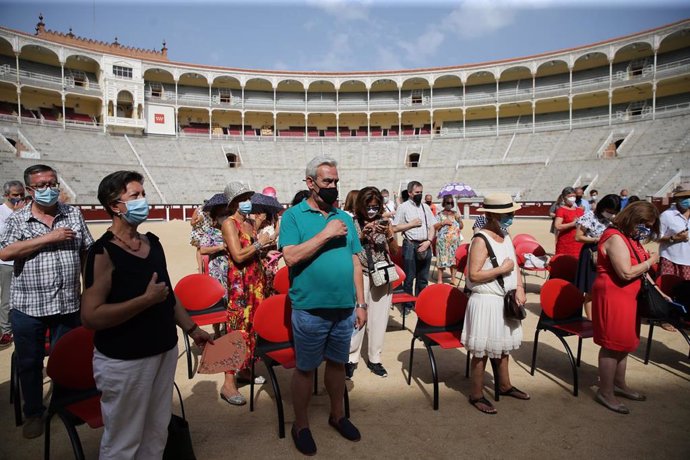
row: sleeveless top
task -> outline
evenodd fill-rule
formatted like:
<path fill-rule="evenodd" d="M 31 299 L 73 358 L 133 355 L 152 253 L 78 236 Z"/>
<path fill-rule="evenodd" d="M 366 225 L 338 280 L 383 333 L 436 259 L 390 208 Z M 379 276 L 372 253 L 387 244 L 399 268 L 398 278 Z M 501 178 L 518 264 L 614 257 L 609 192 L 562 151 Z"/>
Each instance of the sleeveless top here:
<path fill-rule="evenodd" d="M 510 259 L 514 261 L 515 266 L 512 272 L 508 275 L 503 275 L 505 291 L 501 287 L 496 279 L 483 283 L 472 283 L 467 277 L 466 282 L 467 287 L 474 293 L 495 295 L 503 297 L 507 291 L 516 289 L 517 285 L 517 278 L 519 270 L 513 245 L 510 236 L 506 234 L 502 243 L 498 243 L 486 232 L 480 231 L 487 239 L 493 250 L 499 267 L 505 259 Z M 488 256 L 481 270 L 489 270 L 494 268 Z M 474 238 L 469 249 L 471 254 L 476 238 Z"/>
<path fill-rule="evenodd" d="M 108 230 L 91 248 L 88 254 L 85 269 L 85 287 L 90 287 L 94 280 L 94 257 L 106 250 L 113 266 L 111 288 L 105 302 L 109 304 L 127 301 L 139 296 L 145 292 L 154 272 L 158 273 L 158 282 L 164 282 L 170 290 L 169 296 L 162 302 L 151 306 L 121 324 L 95 332 L 94 343 L 97 351 L 110 358 L 124 360 L 140 359 L 164 353 L 177 345 L 176 321 L 174 315 L 175 297 L 169 277 L 165 256 L 158 238 L 150 232 L 146 234 L 151 248 L 146 259 L 133 255 L 111 241 L 113 234 Z"/>

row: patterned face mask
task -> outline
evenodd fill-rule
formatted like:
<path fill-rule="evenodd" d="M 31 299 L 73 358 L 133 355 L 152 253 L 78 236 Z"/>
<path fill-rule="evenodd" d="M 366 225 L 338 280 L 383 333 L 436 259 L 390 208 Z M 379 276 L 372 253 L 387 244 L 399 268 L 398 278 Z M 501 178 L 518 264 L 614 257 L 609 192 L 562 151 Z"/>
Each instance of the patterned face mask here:
<path fill-rule="evenodd" d="M 651 235 L 652 234 L 652 230 L 648 227 L 643 224 L 639 224 L 635 227 L 635 231 L 633 235 L 632 234 L 632 239 L 637 240 L 635 241 L 640 241 L 648 239 Z"/>

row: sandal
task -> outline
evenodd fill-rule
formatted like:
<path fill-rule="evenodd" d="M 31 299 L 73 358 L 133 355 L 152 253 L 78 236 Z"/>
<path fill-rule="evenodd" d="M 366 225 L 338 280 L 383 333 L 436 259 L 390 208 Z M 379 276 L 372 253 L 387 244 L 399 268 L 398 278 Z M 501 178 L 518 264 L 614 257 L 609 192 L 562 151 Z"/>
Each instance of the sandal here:
<path fill-rule="evenodd" d="M 242 394 L 238 393 L 234 395 L 230 396 L 226 396 L 221 391 L 220 396 L 220 398 L 224 401 L 231 405 L 240 406 L 244 405 L 247 403 L 246 399 Z"/>
<path fill-rule="evenodd" d="M 527 400 L 532 399 L 530 395 L 520 390 L 513 386 L 511 388 L 505 391 L 499 391 L 499 395 L 504 396 L 509 396 L 518 399 L 523 400 Z"/>
<path fill-rule="evenodd" d="M 614 394 L 634 401 L 646 401 L 647 396 L 638 392 L 628 391 L 622 389 L 618 387 L 614 387 Z"/>
<path fill-rule="evenodd" d="M 494 415 L 498 412 L 496 410 L 489 400 L 488 400 L 483 396 L 476 399 L 469 398 L 469 403 L 475 407 L 479 411 L 486 414 Z M 485 406 L 483 409 L 481 405 Z"/>
<path fill-rule="evenodd" d="M 601 393 L 597 392 L 595 397 L 595 401 L 599 403 L 608 409 L 614 412 L 621 414 L 629 414 L 630 412 L 626 406 L 622 404 L 615 405 L 610 403 L 605 399 Z"/>

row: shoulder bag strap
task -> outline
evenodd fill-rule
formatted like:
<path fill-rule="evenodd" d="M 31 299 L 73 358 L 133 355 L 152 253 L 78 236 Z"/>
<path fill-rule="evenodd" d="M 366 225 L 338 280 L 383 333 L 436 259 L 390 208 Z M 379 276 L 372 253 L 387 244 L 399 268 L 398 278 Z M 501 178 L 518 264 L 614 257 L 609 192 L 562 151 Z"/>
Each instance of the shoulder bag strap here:
<path fill-rule="evenodd" d="M 472 238 L 480 237 L 484 240 L 487 247 L 489 258 L 494 268 L 498 268 L 499 267 L 496 256 L 488 239 L 485 235 L 478 231 Z M 503 276 L 499 275 L 496 280 L 503 290 L 505 291 Z"/>

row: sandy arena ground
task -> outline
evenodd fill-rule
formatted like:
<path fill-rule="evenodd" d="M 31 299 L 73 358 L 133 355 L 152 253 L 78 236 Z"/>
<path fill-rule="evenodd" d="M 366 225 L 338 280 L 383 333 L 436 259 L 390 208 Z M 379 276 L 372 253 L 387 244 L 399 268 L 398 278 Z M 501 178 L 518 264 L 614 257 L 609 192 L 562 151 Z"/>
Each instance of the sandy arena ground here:
<path fill-rule="evenodd" d="M 411 330 L 400 330 L 401 320 L 399 309 L 392 311 L 382 361 L 389 373 L 388 379 L 375 376 L 362 363 L 349 384 L 352 420 L 363 433 L 360 443 L 348 442 L 327 425 L 328 399 L 322 383 L 310 406 L 311 427 L 321 458 L 388 458 L 394 459 L 438 458 L 536 458 L 687 458 L 690 442 L 687 431 L 690 421 L 690 364 L 687 345 L 681 335 L 655 328 L 651 362 L 644 366 L 642 359 L 649 326 L 643 325 L 640 347 L 628 360 L 628 384 L 648 395 L 647 402 L 627 402 L 631 415 L 618 415 L 593 402 L 597 381 L 597 347 L 590 339 L 583 343 L 579 398 L 572 395 L 572 373 L 564 349 L 551 333 L 541 333 L 536 376 L 529 375 L 534 332 L 539 312 L 540 277 L 528 276 L 528 318 L 523 322 L 524 342 L 511 361 L 511 375 L 514 385 L 532 394 L 532 400 L 526 402 L 506 397 L 497 402 L 498 416 L 483 415 L 466 402 L 470 384 L 464 376 L 465 350 L 435 350 L 440 378 L 440 410 L 432 410 L 432 386 L 429 362 L 422 345 L 417 341 L 412 383 L 409 387 L 405 382 L 411 335 L 416 319 L 413 313 L 405 324 Z M 233 407 L 218 398 L 222 375 L 198 375 L 188 380 L 182 339 L 176 379 L 182 390 L 196 454 L 201 459 L 244 458 L 299 458 L 288 431 L 293 419 L 289 384 L 290 371 L 277 369 L 284 400 L 287 437 L 279 440 L 273 394 L 268 382 L 257 393 L 254 413 L 247 406 Z M 0 351 L 0 459 L 34 459 L 43 456 L 43 438 L 24 440 L 15 425 L 9 400 L 10 348 Z M 168 223 L 148 223 L 140 229 L 158 234 L 165 248 L 172 282 L 196 270 L 194 252 L 188 243 L 189 223 L 176 221 Z M 530 232 L 551 252 L 555 246 L 546 220 L 517 220 L 512 233 Z M 63 425 L 55 419 L 52 428 L 52 459 L 70 459 L 73 455 Z M 82 426 L 78 429 L 87 458 L 97 459 L 101 431 Z M 487 371 L 485 395 L 492 396 L 493 378 Z M 106 225 L 91 225 L 95 238 L 102 234 Z M 44 384 L 46 399 L 51 386 L 47 378 Z M 466 222 L 465 238 L 469 238 L 471 222 Z M 249 386 L 240 389 L 248 398 Z M 576 347 L 576 339 L 569 338 L 570 345 Z M 262 364 L 256 368 L 266 375 Z"/>

